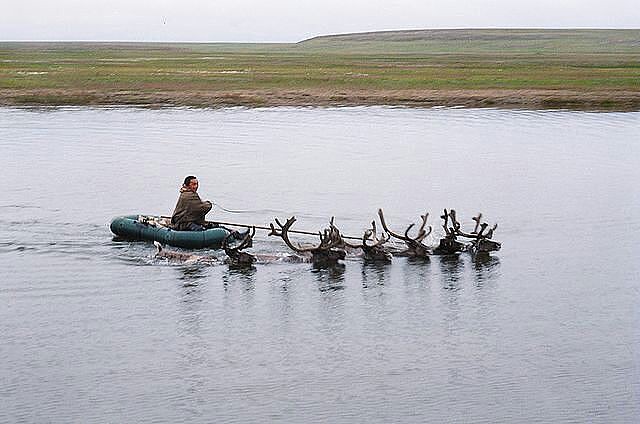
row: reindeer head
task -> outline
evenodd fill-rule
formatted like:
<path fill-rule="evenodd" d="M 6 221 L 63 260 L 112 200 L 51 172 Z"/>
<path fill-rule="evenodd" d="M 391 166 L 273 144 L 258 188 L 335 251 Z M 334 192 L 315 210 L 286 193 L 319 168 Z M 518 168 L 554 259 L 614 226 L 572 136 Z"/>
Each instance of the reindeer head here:
<path fill-rule="evenodd" d="M 445 236 L 439 240 L 439 245 L 434 250 L 434 254 L 439 255 L 449 255 L 456 254 L 463 251 L 465 247 L 464 243 L 457 240 L 456 224 L 459 226 L 455 220 L 455 211 L 448 212 L 445 208 L 444 213 L 440 218 L 444 220 L 443 228 L 445 232 Z M 449 226 L 449 219 L 451 219 L 452 227 Z"/>
<path fill-rule="evenodd" d="M 229 240 L 233 238 L 233 234 L 228 234 L 223 241 L 222 246 L 228 258 L 227 262 L 233 266 L 250 266 L 257 260 L 254 256 L 241 250 L 252 246 L 252 239 L 255 234 L 255 227 L 252 227 L 251 231 L 247 231 L 247 233 L 241 241 L 236 246 L 232 247 L 229 246 Z"/>
<path fill-rule="evenodd" d="M 475 254 L 487 254 L 491 252 L 499 251 L 501 248 L 501 243 L 493 240 L 485 239 L 478 239 L 475 245 Z"/>
<path fill-rule="evenodd" d="M 343 241 L 339 231 L 333 224 L 334 219 L 331 218 L 329 227 L 318 234 L 320 238 L 320 244 L 313 246 L 308 246 L 296 245 L 290 241 L 288 234 L 291 227 L 296 221 L 296 217 L 291 217 L 283 225 L 276 217 L 275 222 L 280 228 L 276 229 L 272 222 L 270 225 L 271 231 L 268 235 L 273 235 L 280 236 L 290 249 L 298 253 L 304 255 L 311 255 L 311 260 L 314 265 L 323 267 L 335 265 L 340 260 L 344 259 L 346 255 L 345 251 L 339 247 L 343 246 Z"/>
<path fill-rule="evenodd" d="M 353 248 L 360 248 L 363 252 L 365 261 L 378 262 L 390 262 L 392 259 L 392 254 L 384 250 L 383 244 L 390 240 L 390 235 L 387 233 L 382 233 L 381 237 L 378 239 L 375 220 L 371 222 L 372 228 L 365 231 L 362 240 L 362 244 L 351 244 L 343 240 L 344 245 Z M 372 242 L 372 244 L 368 244 L 368 240 Z"/>

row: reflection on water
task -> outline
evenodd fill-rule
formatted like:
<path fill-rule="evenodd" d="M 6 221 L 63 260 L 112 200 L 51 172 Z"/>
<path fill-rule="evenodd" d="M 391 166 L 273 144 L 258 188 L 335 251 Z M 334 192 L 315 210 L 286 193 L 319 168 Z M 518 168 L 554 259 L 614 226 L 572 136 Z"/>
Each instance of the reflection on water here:
<path fill-rule="evenodd" d="M 346 266 L 342 263 L 339 263 L 332 266 L 324 267 L 313 267 L 311 272 L 317 283 L 318 289 L 321 292 L 345 289 L 344 282 L 344 278 Z"/>
<path fill-rule="evenodd" d="M 461 255 L 448 255 L 437 257 L 437 262 L 439 266 L 439 273 L 442 280 L 442 287 L 447 290 L 457 291 L 461 288 L 460 284 L 463 270 L 464 270 L 464 263 Z"/>
<path fill-rule="evenodd" d="M 419 257 L 415 258 L 411 257 L 409 258 L 400 258 L 396 261 L 399 262 L 404 261 L 406 265 L 403 269 L 404 279 L 407 282 L 416 282 L 421 285 L 429 284 L 432 278 L 432 260 L 429 258 L 421 258 Z"/>
<path fill-rule="evenodd" d="M 180 287 L 179 304 L 180 311 L 179 316 L 180 317 L 179 322 L 184 333 L 193 335 L 197 335 L 202 325 L 202 309 L 205 302 L 205 297 L 208 289 L 203 285 L 199 285 L 196 283 L 188 283 L 190 284 L 185 284 Z"/>
<path fill-rule="evenodd" d="M 189 265 L 178 266 L 179 279 L 184 282 L 185 287 L 198 285 L 198 280 L 201 280 L 207 277 L 207 274 L 205 266 L 201 264 L 189 264 Z"/>
<path fill-rule="evenodd" d="M 640 178 L 640 114 L 390 108 L 165 110 L 65 108 L 36 112 L 0 108 L 0 191 L 0 335 L 0 422 L 580 422 L 636 422 L 640 417 L 634 395 L 640 389 L 634 354 L 638 350 L 637 319 L 640 265 L 634 256 L 640 246 L 633 230 L 640 228 L 640 198 L 636 186 Z M 381 206 L 392 228 L 406 228 L 418 214 L 455 207 L 466 229 L 478 210 L 500 225 L 494 237 L 504 245 L 494 256 L 475 257 L 465 254 L 421 260 L 394 257 L 391 264 L 368 263 L 350 255 L 341 266 L 318 269 L 307 263 L 264 262 L 248 268 L 233 268 L 221 262 L 185 265 L 156 259 L 153 245 L 112 240 L 107 224 L 114 215 L 172 212 L 180 180 L 191 173 L 199 176 L 201 196 L 243 214 L 230 214 L 216 207 L 212 214 L 220 220 L 265 225 L 276 217 L 301 216 L 300 229 L 316 231 L 334 215 L 343 234 L 360 235 Z M 281 242 L 258 231 L 253 251 L 282 258 L 289 251 Z M 432 218 L 434 243 L 443 231 Z M 224 256 L 204 249 L 202 255 Z"/>
<path fill-rule="evenodd" d="M 389 278 L 389 264 L 385 263 L 377 262 L 363 261 L 362 264 L 361 274 L 362 278 L 362 287 L 365 288 L 377 285 L 384 286 L 386 278 Z"/>
<path fill-rule="evenodd" d="M 255 281 L 256 267 L 235 267 L 229 266 L 223 273 L 222 278 L 223 286 L 227 289 L 234 285 L 236 286 L 243 287 L 247 290 L 253 290 L 255 287 Z"/>
<path fill-rule="evenodd" d="M 245 280 L 252 280 L 252 278 L 256 274 L 257 270 L 255 266 L 234 266 L 228 265 L 228 274 L 230 279 L 234 279 L 234 277 L 239 277 Z"/>
<path fill-rule="evenodd" d="M 473 258 L 472 263 L 474 271 L 474 277 L 478 287 L 481 287 L 485 282 L 496 281 L 500 279 L 500 260 L 498 256 L 480 255 Z"/>

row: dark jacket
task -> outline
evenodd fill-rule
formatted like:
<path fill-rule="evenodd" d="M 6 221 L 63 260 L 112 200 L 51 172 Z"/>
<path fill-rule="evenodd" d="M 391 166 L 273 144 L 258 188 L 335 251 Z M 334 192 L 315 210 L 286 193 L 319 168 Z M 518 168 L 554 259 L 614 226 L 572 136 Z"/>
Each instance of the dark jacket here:
<path fill-rule="evenodd" d="M 171 219 L 172 228 L 176 230 L 188 230 L 191 223 L 201 225 L 205 225 L 205 216 L 212 208 L 212 203 L 209 201 L 202 201 L 198 194 L 183 187 L 180 191 L 180 195 Z"/>

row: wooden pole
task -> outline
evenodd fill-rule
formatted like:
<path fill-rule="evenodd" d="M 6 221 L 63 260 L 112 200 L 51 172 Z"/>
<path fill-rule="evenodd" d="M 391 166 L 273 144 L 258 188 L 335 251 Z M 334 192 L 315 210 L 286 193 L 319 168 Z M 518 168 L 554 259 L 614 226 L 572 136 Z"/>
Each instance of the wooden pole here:
<path fill-rule="evenodd" d="M 259 229 L 271 231 L 271 228 L 263 226 L 253 225 L 234 223 L 215 221 L 206 221 L 207 223 L 211 223 L 221 225 L 228 225 L 233 226 L 250 228 L 254 227 L 257 229 Z M 314 232 L 299 230 L 288 230 L 289 233 L 293 233 L 309 235 L 318 236 L 320 232 Z M 361 240 L 361 237 L 355 237 L 351 236 L 341 235 L 341 237 L 346 239 Z"/>
<path fill-rule="evenodd" d="M 270 227 L 254 225 L 235 223 L 216 221 L 204 221 L 207 223 L 221 225 L 228 225 L 232 226 L 250 228 L 254 227 L 257 229 L 271 231 Z M 293 233 L 317 236 L 319 235 L 319 232 L 314 232 L 299 230 L 290 230 L 287 232 Z M 362 240 L 362 237 L 355 237 L 351 236 L 341 235 L 341 237 L 345 239 Z M 161 216 L 161 218 L 166 218 L 170 219 L 172 217 L 165 216 Z"/>

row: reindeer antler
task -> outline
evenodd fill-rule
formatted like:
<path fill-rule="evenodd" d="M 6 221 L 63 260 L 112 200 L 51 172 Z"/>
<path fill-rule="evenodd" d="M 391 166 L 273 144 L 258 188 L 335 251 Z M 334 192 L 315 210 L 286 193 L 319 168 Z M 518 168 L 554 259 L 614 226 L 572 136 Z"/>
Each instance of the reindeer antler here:
<path fill-rule="evenodd" d="M 477 216 L 472 218 L 476 224 L 474 230 L 470 233 L 466 233 L 461 230 L 461 225 L 456 219 L 455 210 L 451 210 L 450 215 L 452 221 L 455 234 L 464 237 L 474 239 L 491 239 L 495 230 L 496 230 L 498 225 L 496 223 L 485 235 L 484 232 L 488 226 L 488 224 L 481 221 L 482 217 L 482 213 L 478 213 Z M 478 231 L 478 227 L 480 227 L 480 231 Z"/>
<path fill-rule="evenodd" d="M 497 228 L 497 223 L 485 234 L 488 224 L 482 221 L 482 214 L 480 213 L 476 216 L 472 218 L 475 223 L 475 227 L 472 233 L 462 232 L 460 223 L 457 221 L 455 211 L 452 210 L 448 213 L 453 225 L 451 238 L 455 238 L 455 236 L 459 236 L 471 239 L 470 243 L 464 247 L 465 249 L 473 254 L 487 254 L 501 249 L 501 243 L 496 241 L 491 240 L 494 232 Z"/>
<path fill-rule="evenodd" d="M 400 235 L 390 230 L 385 221 L 382 209 L 378 209 L 378 214 L 383 227 L 386 232 L 392 236 L 405 242 L 408 248 L 407 252 L 409 255 L 425 257 L 430 253 L 429 247 L 421 243 L 432 231 L 432 227 L 428 226 L 428 231 L 425 231 L 425 228 L 429 214 L 421 215 L 422 222 L 418 230 L 418 233 L 416 237 L 410 237 L 409 234 L 410 230 L 416 225 L 414 224 L 409 225 L 405 231 L 404 235 Z"/>
<path fill-rule="evenodd" d="M 343 243 L 339 230 L 333 225 L 334 220 L 333 216 L 330 221 L 330 226 L 322 232 L 318 232 L 320 239 L 320 243 L 316 246 L 302 247 L 299 243 L 297 246 L 289 239 L 288 232 L 293 224 L 296 222 L 295 215 L 287 220 L 285 224 L 282 224 L 276 217 L 275 220 L 276 223 L 281 229 L 276 229 L 272 222 L 270 225 L 271 231 L 268 235 L 273 235 L 280 236 L 289 248 L 299 253 L 311 252 L 311 253 L 323 250 L 328 250 L 339 246 Z"/>
<path fill-rule="evenodd" d="M 235 247 L 229 247 L 228 240 L 234 236 L 230 232 L 223 240 L 222 246 L 229 259 L 229 263 L 233 265 L 252 265 L 255 261 L 255 257 L 248 253 L 241 251 L 244 249 L 252 246 L 252 241 L 256 230 L 255 226 L 250 229 L 242 239 Z"/>
<path fill-rule="evenodd" d="M 447 211 L 446 207 L 443 214 L 439 217 L 444 220 L 443 228 L 447 237 L 455 240 L 456 236 L 456 228 L 459 228 L 459 224 L 457 224 L 456 218 L 456 214 L 455 210 Z M 451 219 L 453 227 L 448 227 L 448 220 Z"/>
<path fill-rule="evenodd" d="M 289 239 L 288 235 L 288 231 L 292 225 L 296 222 L 295 216 L 293 216 L 287 220 L 285 224 L 282 224 L 276 217 L 275 220 L 276 224 L 281 228 L 278 231 L 273 224 L 274 223 L 270 223 L 271 233 L 270 231 L 269 235 L 275 235 L 281 237 L 287 245 L 293 250 L 297 252 L 301 252 L 308 251 L 301 248 L 300 246 L 296 247 Z"/>
<path fill-rule="evenodd" d="M 361 244 L 354 244 L 347 242 L 343 240 L 343 245 L 353 248 L 362 248 L 360 249 L 375 248 L 381 246 L 385 243 L 390 240 L 390 235 L 386 232 L 382 233 L 379 239 L 377 233 L 376 225 L 375 221 L 371 221 L 372 228 L 365 230 L 363 235 Z M 370 240 L 373 244 L 367 244 Z"/>
<path fill-rule="evenodd" d="M 352 244 L 343 240 L 343 244 L 348 247 L 361 249 L 363 252 L 365 260 L 368 260 L 378 262 L 390 262 L 392 257 L 390 253 L 384 250 L 383 245 L 385 243 L 392 237 L 387 233 L 383 232 L 380 238 L 378 238 L 375 220 L 371 222 L 371 228 L 364 231 L 361 244 Z M 373 244 L 368 244 L 369 240 Z"/>
<path fill-rule="evenodd" d="M 479 227 L 481 223 L 482 213 L 479 212 L 477 216 L 473 217 L 472 220 L 476 222 L 474 229 L 471 234 L 477 234 L 478 227 Z"/>
<path fill-rule="evenodd" d="M 432 227 L 430 226 L 428 227 L 428 231 L 425 231 L 425 227 L 429 216 L 429 212 L 424 215 L 420 215 L 422 222 L 418 229 L 418 233 L 416 237 L 410 237 L 408 233 L 416 225 L 414 224 L 409 225 L 405 231 L 404 236 L 399 234 L 395 233 L 389 229 L 384 218 L 382 209 L 379 209 L 378 212 L 383 228 L 387 233 L 394 237 L 404 241 L 420 242 L 432 232 Z"/>
<path fill-rule="evenodd" d="M 433 227 L 429 226 L 427 231 L 424 230 L 427 220 L 429 216 L 429 212 L 424 215 L 420 215 L 421 219 L 422 219 L 422 223 L 418 229 L 418 235 L 412 240 L 420 242 L 432 232 L 432 228 Z M 405 231 L 405 238 L 410 238 L 408 234 L 411 229 L 415 224 L 411 223 Z"/>
<path fill-rule="evenodd" d="M 252 247 L 252 240 L 256 230 L 255 226 L 250 229 L 238 244 L 234 247 L 229 247 L 228 241 L 234 237 L 232 233 L 227 234 L 223 240 L 222 247 L 230 257 L 229 252 L 238 252 L 246 248 Z"/>
<path fill-rule="evenodd" d="M 371 230 L 365 231 L 365 234 L 363 236 L 363 245 L 370 248 L 374 248 L 380 246 L 389 241 L 391 236 L 386 232 L 381 233 L 381 237 L 378 238 L 376 225 L 375 221 L 371 221 L 372 226 Z M 371 245 L 367 245 L 367 240 L 370 240 L 374 243 Z"/>

